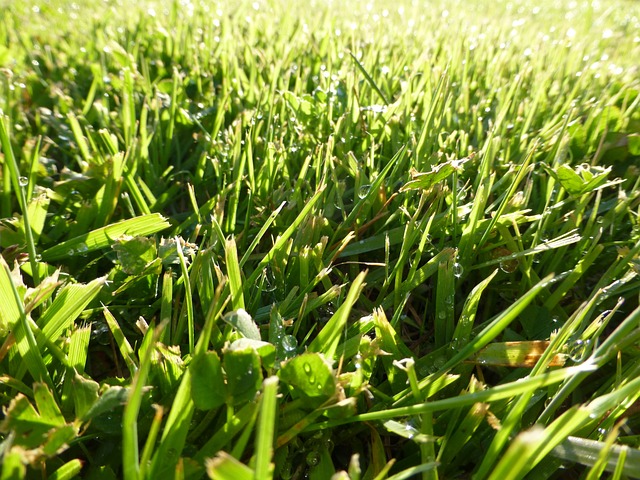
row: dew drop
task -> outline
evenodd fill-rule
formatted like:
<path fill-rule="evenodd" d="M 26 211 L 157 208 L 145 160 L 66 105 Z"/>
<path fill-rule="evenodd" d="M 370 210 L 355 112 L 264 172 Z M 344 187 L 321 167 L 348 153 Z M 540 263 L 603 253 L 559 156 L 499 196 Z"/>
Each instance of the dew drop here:
<path fill-rule="evenodd" d="M 21 187 L 25 187 L 27 186 L 29 182 L 28 183 L 28 178 L 23 176 L 20 176 L 18 180 Z"/>
<path fill-rule="evenodd" d="M 297 338 L 292 335 L 285 335 L 282 339 L 282 344 L 281 342 L 282 347 L 286 354 L 287 353 L 291 353 L 295 351 L 298 345 Z"/>
<path fill-rule="evenodd" d="M 355 368 L 358 370 L 362 368 L 362 363 L 361 365 L 362 359 L 362 357 L 359 353 L 355 355 L 353 360 Z"/>
<path fill-rule="evenodd" d="M 314 451 L 311 452 L 309 452 L 306 456 L 306 462 L 309 466 L 313 467 L 319 464 L 319 456 L 318 452 Z"/>
<path fill-rule="evenodd" d="M 263 273 L 264 279 L 263 290 L 267 292 L 273 292 L 276 288 L 276 280 L 271 267 L 268 265 L 264 268 Z"/>
<path fill-rule="evenodd" d="M 516 260 L 505 260 L 500 262 L 499 266 L 502 271 L 509 274 L 515 272 L 518 266 L 518 261 Z"/>
<path fill-rule="evenodd" d="M 305 362 L 303 365 L 303 367 L 304 371 L 308 374 L 310 374 L 312 373 L 312 369 L 310 365 L 310 364 Z"/>
<path fill-rule="evenodd" d="M 368 194 L 370 190 L 371 186 L 372 185 L 367 184 L 360 187 L 358 191 L 358 196 L 360 199 L 364 199 Z"/>
<path fill-rule="evenodd" d="M 407 424 L 405 427 L 405 431 L 407 432 L 407 438 L 409 439 L 413 439 L 415 436 L 417 432 L 416 428 L 411 425 Z"/>
<path fill-rule="evenodd" d="M 453 273 L 456 278 L 461 278 L 464 272 L 464 269 L 461 264 L 456 262 L 456 263 L 453 264 Z"/>

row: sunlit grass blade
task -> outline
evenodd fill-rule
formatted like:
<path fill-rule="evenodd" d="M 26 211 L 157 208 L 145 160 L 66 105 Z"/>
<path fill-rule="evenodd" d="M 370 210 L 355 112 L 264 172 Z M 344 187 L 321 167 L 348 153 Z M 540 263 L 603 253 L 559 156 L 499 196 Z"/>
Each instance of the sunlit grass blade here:
<path fill-rule="evenodd" d="M 106 307 L 103 307 L 103 313 L 115 341 L 131 375 L 135 375 L 138 370 L 138 363 L 136 359 L 134 350 L 124 334 L 116 319 Z"/>
<path fill-rule="evenodd" d="M 34 380 L 44 382 L 53 389 L 53 382 L 47 369 L 39 346 L 36 341 L 34 334 L 19 293 L 15 284 L 11 277 L 11 272 L 4 259 L 0 255 L 0 285 L 6 296 L 2 297 L 3 309 L 7 316 L 3 314 L 2 318 L 5 323 L 5 328 L 12 328 L 16 346 L 22 357 L 26 368 L 31 374 Z"/>
<path fill-rule="evenodd" d="M 153 214 L 129 219 L 100 228 L 61 243 L 42 252 L 42 259 L 45 261 L 51 261 L 58 260 L 76 255 L 83 255 L 110 246 L 119 237 L 123 235 L 138 236 L 145 236 L 154 234 L 169 227 L 169 223 L 159 214 Z"/>
<path fill-rule="evenodd" d="M 235 240 L 233 238 L 226 240 L 225 249 L 225 256 L 230 289 L 232 308 L 236 310 L 241 308 L 245 308 L 244 298 L 242 285 L 243 285 Z"/>
<path fill-rule="evenodd" d="M 65 329 L 69 328 L 80 315 L 86 307 L 99 293 L 107 280 L 104 278 L 98 278 L 86 285 L 78 284 L 67 285 L 60 290 L 52 304 L 46 310 L 37 322 L 46 338 L 51 341 L 56 341 L 64 331 Z"/>

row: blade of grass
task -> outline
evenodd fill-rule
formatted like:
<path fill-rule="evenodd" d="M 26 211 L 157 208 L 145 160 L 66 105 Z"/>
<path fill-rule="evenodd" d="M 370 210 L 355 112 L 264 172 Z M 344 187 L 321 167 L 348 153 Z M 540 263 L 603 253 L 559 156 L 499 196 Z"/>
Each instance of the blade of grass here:
<path fill-rule="evenodd" d="M 335 355 L 339 342 L 340 338 L 347 323 L 351 309 L 357 300 L 364 287 L 364 280 L 367 273 L 365 270 L 359 274 L 352 284 L 345 300 L 335 313 L 328 321 L 312 342 L 308 345 L 308 351 L 313 352 L 321 352 L 329 359 L 333 359 Z"/>
<path fill-rule="evenodd" d="M 144 357 L 140 359 L 140 368 L 132 372 L 133 380 L 129 390 L 127 402 L 124 408 L 122 431 L 123 476 L 125 480 L 133 480 L 142 478 L 140 474 L 139 451 L 138 426 L 138 418 L 142 402 L 143 392 L 149 373 L 151 364 L 151 357 L 153 353 L 153 348 L 147 348 Z M 152 339 L 152 343 L 156 342 L 160 331 L 150 327 L 144 335 Z"/>
<path fill-rule="evenodd" d="M 271 462 L 273 455 L 273 445 L 276 421 L 278 382 L 278 377 L 273 376 L 264 380 L 263 385 L 263 390 L 259 413 L 259 419 L 257 428 L 255 454 L 255 479 L 260 480 L 270 480 L 273 476 L 273 465 Z"/>
<path fill-rule="evenodd" d="M 389 105 L 389 101 L 386 98 L 384 94 L 371 76 L 366 69 L 358 59 L 353 53 L 354 52 L 349 51 L 349 54 L 357 67 L 363 75 L 367 81 L 374 90 L 380 97 L 386 105 Z"/>
<path fill-rule="evenodd" d="M 225 256 L 231 296 L 232 307 L 233 311 L 245 307 L 244 297 L 242 285 L 243 285 L 240 267 L 238 259 L 236 244 L 235 240 L 233 237 L 225 241 Z"/>
<path fill-rule="evenodd" d="M 123 235 L 140 236 L 148 236 L 168 228 L 171 225 L 160 215 L 156 213 L 150 215 L 146 215 L 118 222 L 92 231 L 86 234 L 81 235 L 61 243 L 42 252 L 42 259 L 45 261 L 52 261 L 59 260 L 79 254 L 86 254 L 109 246 L 119 237 Z"/>

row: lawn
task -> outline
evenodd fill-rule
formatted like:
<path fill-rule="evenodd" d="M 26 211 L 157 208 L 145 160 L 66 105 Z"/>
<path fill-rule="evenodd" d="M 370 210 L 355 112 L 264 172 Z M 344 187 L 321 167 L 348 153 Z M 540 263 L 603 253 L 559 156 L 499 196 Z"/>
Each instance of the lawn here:
<path fill-rule="evenodd" d="M 639 1 L 492 1 L 172 0 L 73 2 L 69 0 L 0 0 L 0 479 L 304 479 L 319 480 L 640 478 L 640 5 Z"/>

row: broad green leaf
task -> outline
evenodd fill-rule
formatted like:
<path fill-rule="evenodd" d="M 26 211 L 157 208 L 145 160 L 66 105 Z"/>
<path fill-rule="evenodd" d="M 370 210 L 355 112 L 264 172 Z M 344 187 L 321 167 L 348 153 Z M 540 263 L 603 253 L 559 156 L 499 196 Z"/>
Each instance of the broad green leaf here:
<path fill-rule="evenodd" d="M 234 406 L 254 399 L 262 383 L 263 377 L 259 354 L 251 347 L 247 347 L 241 350 L 239 349 L 233 350 L 229 349 L 225 350 L 223 360 L 224 368 L 227 378 L 227 401 Z"/>
<path fill-rule="evenodd" d="M 463 166 L 470 158 L 462 158 L 464 159 L 449 160 L 432 166 L 430 172 L 419 172 L 414 169 L 412 169 L 410 173 L 412 179 L 404 185 L 400 190 L 402 192 L 418 189 L 429 189 L 434 185 L 446 179 L 454 173 L 456 172 L 461 173 L 463 170 Z"/>
<path fill-rule="evenodd" d="M 286 102 L 296 115 L 300 116 L 301 120 L 306 121 L 313 117 L 316 111 L 315 101 L 311 95 L 305 94 L 298 98 L 293 92 L 286 91 L 282 94 Z"/>
<path fill-rule="evenodd" d="M 84 420 L 85 421 L 91 418 L 91 415 L 87 415 L 87 419 L 85 416 L 96 403 L 100 395 L 99 391 L 100 387 L 98 383 L 92 380 L 75 373 L 72 381 L 73 391 L 71 396 L 74 403 L 76 417 Z"/>
<path fill-rule="evenodd" d="M 230 350 L 244 350 L 248 348 L 253 348 L 258 354 L 260 356 L 263 367 L 268 369 L 273 368 L 276 356 L 276 348 L 272 343 L 246 338 L 242 338 L 234 341 L 228 348 Z"/>
<path fill-rule="evenodd" d="M 57 402 L 52 392 L 46 384 L 42 383 L 36 383 L 34 386 L 34 398 L 39 413 L 42 419 L 50 423 L 62 425 L 66 422 L 57 404 Z"/>
<path fill-rule="evenodd" d="M 0 425 L 0 432 L 5 434 L 14 433 L 14 444 L 20 445 L 26 448 L 33 449 L 43 445 L 50 430 L 60 426 L 57 420 L 53 420 L 41 417 L 25 396 L 18 394 L 10 403 L 6 411 L 4 419 Z"/>
<path fill-rule="evenodd" d="M 104 392 L 100 394 L 99 399 L 93 403 L 89 409 L 82 415 L 81 419 L 85 422 L 95 418 L 105 413 L 121 407 L 126 403 L 128 395 L 128 389 L 120 386 L 112 386 L 107 388 Z M 90 393 L 86 397 L 90 397 L 91 385 L 87 384 L 87 393 Z"/>
<path fill-rule="evenodd" d="M 174 265 L 180 264 L 181 260 L 178 251 L 178 245 L 182 251 L 183 257 L 188 261 L 194 256 L 197 251 L 197 245 L 187 242 L 180 236 L 166 239 L 162 238 L 158 245 L 158 257 L 162 260 L 162 264 L 166 267 L 170 267 Z"/>
<path fill-rule="evenodd" d="M 124 236 L 117 239 L 112 247 L 117 254 L 120 263 L 124 272 L 130 275 L 138 275 L 142 273 L 150 262 L 157 258 L 157 252 L 154 240 L 141 236 L 132 237 L 130 236 Z"/>
<path fill-rule="evenodd" d="M 13 448 L 3 454 L 2 463 L 0 466 L 0 480 L 23 480 L 26 476 L 26 466 L 23 462 L 24 456 L 24 450 L 17 448 Z"/>
<path fill-rule="evenodd" d="M 323 414 L 329 419 L 349 418 L 357 413 L 357 397 L 349 397 L 342 400 L 336 402 L 325 408 Z"/>
<path fill-rule="evenodd" d="M 119 238 L 124 235 L 137 236 L 148 236 L 163 230 L 170 226 L 169 222 L 159 214 L 155 213 L 154 214 L 146 215 L 129 219 L 100 228 L 61 243 L 42 252 L 42 259 L 47 262 L 85 254 L 110 246 Z"/>
<path fill-rule="evenodd" d="M 304 398 L 313 399 L 313 404 L 319 404 L 330 398 L 336 394 L 336 381 L 333 370 L 322 355 L 317 353 L 304 353 L 285 362 L 278 373 L 278 375 L 282 381 L 291 387 L 291 393 L 294 398 Z"/>
<path fill-rule="evenodd" d="M 592 166 L 587 164 L 579 165 L 575 169 L 570 166 L 564 164 L 554 169 L 548 169 L 551 174 L 556 178 L 569 194 L 577 196 L 590 192 L 605 184 L 609 173 L 611 172 L 611 167 Z"/>
<path fill-rule="evenodd" d="M 208 410 L 219 407 L 224 404 L 227 397 L 226 386 L 225 384 L 220 360 L 216 352 L 211 351 L 200 355 L 196 355 L 193 360 L 189 365 L 192 395 L 193 401 L 196 407 L 203 410 Z"/>
<path fill-rule="evenodd" d="M 250 315 L 242 308 L 228 313 L 223 316 L 223 320 L 232 326 L 245 337 L 251 339 L 260 341 L 261 337 L 260 332 L 258 327 Z"/>
<path fill-rule="evenodd" d="M 45 457 L 53 457 L 61 453 L 67 449 L 68 444 L 72 442 L 78 435 L 78 427 L 73 424 L 68 424 L 66 425 L 62 425 L 48 432 L 46 441 L 42 447 L 42 452 Z"/>

